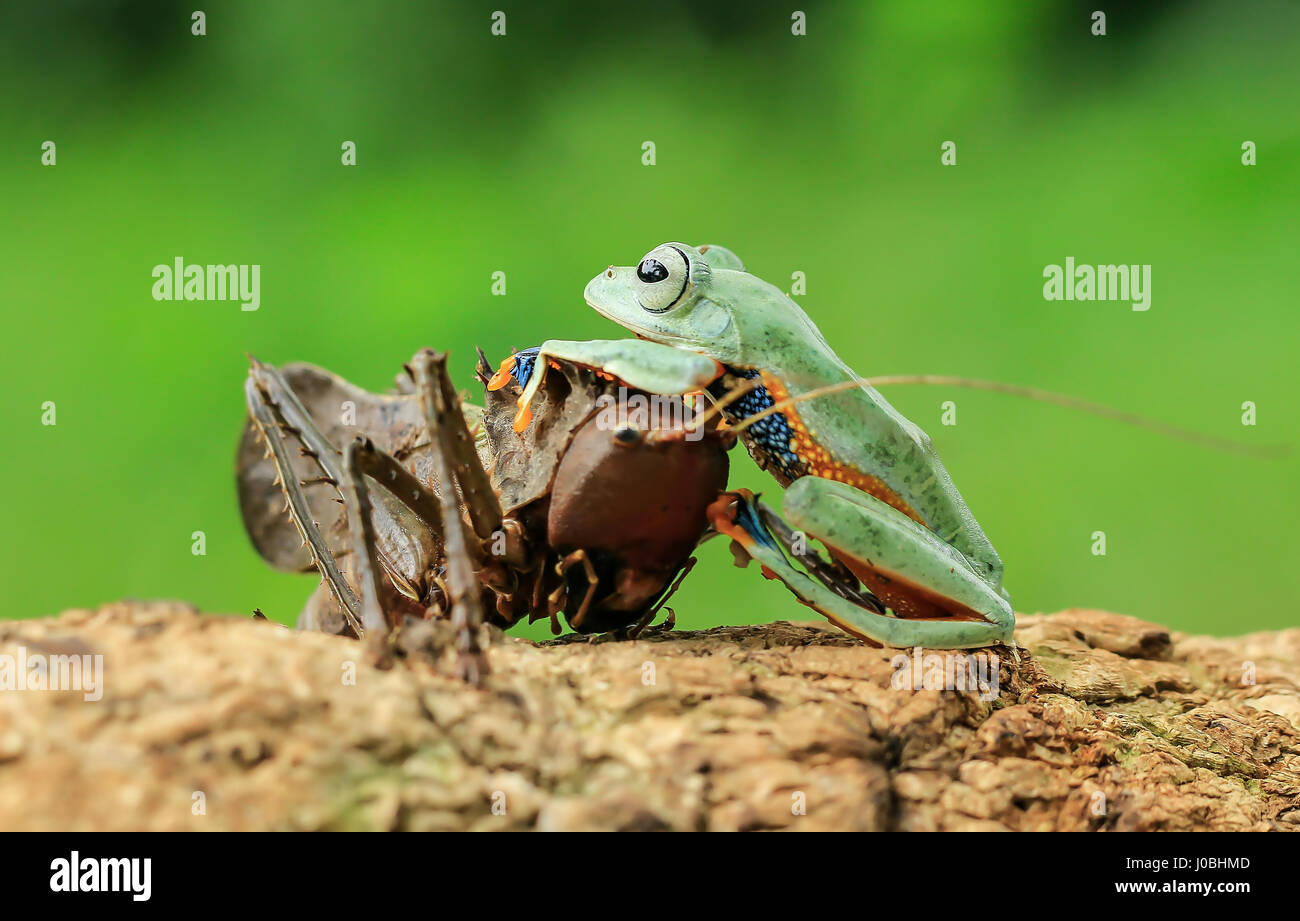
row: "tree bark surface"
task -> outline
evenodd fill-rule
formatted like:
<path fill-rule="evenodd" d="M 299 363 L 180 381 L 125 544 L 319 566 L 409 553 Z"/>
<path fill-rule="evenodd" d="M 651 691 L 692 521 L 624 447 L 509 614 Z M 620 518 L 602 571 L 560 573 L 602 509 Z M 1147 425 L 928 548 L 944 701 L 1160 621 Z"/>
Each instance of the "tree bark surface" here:
<path fill-rule="evenodd" d="M 354 641 L 238 618 L 203 615 L 180 603 L 121 603 L 42 620 L 0 622 L 0 669 L 22 656 L 102 655 L 102 699 L 88 703 L 82 690 L 0 692 L 0 827 L 7 830 L 496 829 L 857 830 L 1300 830 L 1300 629 L 1222 639 L 1180 634 L 1130 617 L 1085 609 L 1021 618 L 1019 662 L 999 648 L 996 687 L 985 690 L 912 690 L 950 660 L 867 646 L 822 624 L 785 623 L 669 633 L 635 641 L 570 639 L 540 645 L 496 635 L 487 652 L 491 672 L 480 689 L 453 679 L 445 663 L 416 654 L 376 669 Z"/>

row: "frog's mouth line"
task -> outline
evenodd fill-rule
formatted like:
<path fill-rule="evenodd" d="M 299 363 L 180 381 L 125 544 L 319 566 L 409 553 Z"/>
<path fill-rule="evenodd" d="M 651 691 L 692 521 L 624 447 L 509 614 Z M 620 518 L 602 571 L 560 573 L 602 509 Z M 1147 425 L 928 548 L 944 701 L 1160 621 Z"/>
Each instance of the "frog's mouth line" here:
<path fill-rule="evenodd" d="M 608 313 L 593 305 L 589 305 L 605 318 L 621 328 L 631 333 L 636 339 L 663 345 L 670 345 L 687 344 L 685 339 L 647 330 L 642 327 L 633 327 L 624 320 Z"/>
<path fill-rule="evenodd" d="M 683 336 L 678 336 L 659 330 L 636 324 L 624 316 L 616 314 L 587 299 L 586 304 L 603 317 L 630 333 L 637 339 L 663 345 L 679 347 L 694 351 L 702 351 L 697 343 Z"/>
<path fill-rule="evenodd" d="M 645 327 L 632 326 L 626 318 L 615 314 L 589 299 L 585 299 L 588 307 L 596 311 L 599 315 L 634 334 L 636 338 L 648 341 L 661 342 L 663 341 L 655 338 Z"/>

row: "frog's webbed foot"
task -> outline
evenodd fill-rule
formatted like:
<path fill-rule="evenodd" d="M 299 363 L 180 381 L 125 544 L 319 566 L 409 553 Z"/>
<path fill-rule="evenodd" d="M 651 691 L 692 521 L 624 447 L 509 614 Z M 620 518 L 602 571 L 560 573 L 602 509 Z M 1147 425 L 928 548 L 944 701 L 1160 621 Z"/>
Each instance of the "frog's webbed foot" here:
<path fill-rule="evenodd" d="M 1003 596 L 975 573 L 955 549 L 888 505 L 860 491 L 834 481 L 807 477 L 797 480 L 786 493 L 785 510 L 791 524 L 820 540 L 868 586 L 875 597 L 867 602 L 849 597 L 847 584 L 838 587 L 830 583 L 831 574 L 819 574 L 816 579 L 791 565 L 768 524 L 779 519 L 769 510 L 764 510 L 747 491 L 732 492 L 710 509 L 713 526 L 740 544 L 749 556 L 758 561 L 768 577 L 780 579 L 801 602 L 817 610 L 842 629 L 870 642 L 897 647 L 966 648 L 993 645 L 1010 640 L 1015 618 Z M 908 604 L 907 612 L 921 614 L 922 620 L 893 616 L 880 612 L 880 600 L 896 611 Z M 881 508 L 862 502 L 863 497 Z"/>

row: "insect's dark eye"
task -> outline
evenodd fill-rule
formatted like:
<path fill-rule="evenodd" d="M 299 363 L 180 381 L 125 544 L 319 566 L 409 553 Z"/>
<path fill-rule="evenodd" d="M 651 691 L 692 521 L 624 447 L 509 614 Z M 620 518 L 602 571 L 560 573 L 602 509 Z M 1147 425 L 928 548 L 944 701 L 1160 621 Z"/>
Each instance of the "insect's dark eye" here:
<path fill-rule="evenodd" d="M 664 280 L 668 277 L 668 270 L 662 263 L 655 259 L 646 258 L 642 261 L 637 269 L 638 278 L 644 283 L 652 283 Z"/>
<path fill-rule="evenodd" d="M 635 428 L 629 427 L 625 427 L 617 430 L 614 434 L 615 440 L 619 443 L 625 445 L 634 445 L 640 442 L 642 436 L 642 432 Z"/>

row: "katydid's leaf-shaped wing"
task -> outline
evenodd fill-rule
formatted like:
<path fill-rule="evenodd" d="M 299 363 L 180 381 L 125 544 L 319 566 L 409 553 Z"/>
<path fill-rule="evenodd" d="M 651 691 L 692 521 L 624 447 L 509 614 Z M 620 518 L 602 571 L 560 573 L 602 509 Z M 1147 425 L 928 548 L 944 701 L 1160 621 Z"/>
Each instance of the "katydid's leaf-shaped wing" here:
<path fill-rule="evenodd" d="M 367 435 L 378 449 L 391 455 L 427 485 L 433 482 L 427 435 L 419 402 L 413 394 L 373 394 L 332 373 L 310 364 L 297 363 L 284 366 L 279 372 L 317 428 L 336 450 L 359 435 Z M 255 424 L 246 421 L 236 460 L 237 483 L 242 517 L 248 533 L 259 554 L 273 566 L 284 571 L 308 571 L 313 569 L 309 552 L 284 508 L 284 496 Z M 386 559 L 394 565 L 396 581 L 417 576 L 424 562 L 438 550 L 403 505 L 376 484 L 370 483 L 376 514 L 376 528 Z M 332 547 L 345 548 L 346 514 L 335 487 L 322 479 L 324 473 L 312 457 L 297 454 L 295 434 L 286 431 L 285 437 L 296 445 L 290 459 L 297 479 L 304 484 L 311 515 Z M 468 424 L 482 431 L 482 409 L 466 404 L 463 408 Z M 478 437 L 480 455 L 487 450 L 486 438 Z"/>

